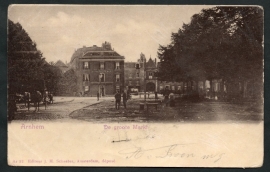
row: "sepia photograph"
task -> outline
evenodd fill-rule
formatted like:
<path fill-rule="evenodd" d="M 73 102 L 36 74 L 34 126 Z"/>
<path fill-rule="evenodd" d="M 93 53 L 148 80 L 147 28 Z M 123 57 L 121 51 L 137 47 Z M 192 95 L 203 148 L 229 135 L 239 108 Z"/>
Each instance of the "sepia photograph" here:
<path fill-rule="evenodd" d="M 7 30 L 8 106 L 8 166 L 79 166 L 154 167 L 259 167 L 263 165 L 264 149 L 264 23 L 264 9 L 260 6 L 168 5 L 61 5 L 13 4 L 8 7 Z"/>

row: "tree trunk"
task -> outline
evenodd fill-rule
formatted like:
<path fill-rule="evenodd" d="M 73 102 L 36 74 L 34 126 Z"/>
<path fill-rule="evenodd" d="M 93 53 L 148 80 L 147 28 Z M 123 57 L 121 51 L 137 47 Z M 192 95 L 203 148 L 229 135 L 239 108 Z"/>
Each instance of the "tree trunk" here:
<path fill-rule="evenodd" d="M 222 78 L 220 88 L 220 94 L 221 96 L 220 95 L 221 99 L 224 99 L 224 80 Z"/>

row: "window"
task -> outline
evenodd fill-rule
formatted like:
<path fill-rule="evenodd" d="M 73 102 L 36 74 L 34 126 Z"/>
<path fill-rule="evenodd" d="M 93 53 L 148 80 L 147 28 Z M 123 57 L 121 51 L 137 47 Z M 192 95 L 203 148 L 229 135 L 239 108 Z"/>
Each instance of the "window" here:
<path fill-rule="evenodd" d="M 139 86 L 139 81 L 136 81 L 136 86 Z"/>
<path fill-rule="evenodd" d="M 136 72 L 136 77 L 139 77 L 139 72 Z"/>
<path fill-rule="evenodd" d="M 116 86 L 116 92 L 120 92 L 120 86 Z"/>
<path fill-rule="evenodd" d="M 100 62 L 100 69 L 104 69 L 105 67 L 104 66 L 104 62 Z"/>
<path fill-rule="evenodd" d="M 140 65 L 139 64 L 135 64 L 135 68 L 138 69 L 140 69 Z"/>
<path fill-rule="evenodd" d="M 130 82 L 129 80 L 129 86 L 133 85 L 132 84 L 131 80 Z"/>
<path fill-rule="evenodd" d="M 116 62 L 116 69 L 120 69 L 120 63 L 118 62 Z"/>
<path fill-rule="evenodd" d="M 181 90 L 181 86 L 178 86 L 178 90 Z"/>
<path fill-rule="evenodd" d="M 83 74 L 83 81 L 89 81 L 89 74 Z"/>
<path fill-rule="evenodd" d="M 170 87 L 173 89 L 171 90 L 175 90 L 175 86 Z"/>
<path fill-rule="evenodd" d="M 149 79 L 152 79 L 153 77 L 153 73 L 151 72 L 149 72 Z"/>
<path fill-rule="evenodd" d="M 132 76 L 133 75 L 129 74 L 129 78 L 132 78 Z"/>
<path fill-rule="evenodd" d="M 84 92 L 85 90 L 85 92 L 89 91 L 89 86 L 85 86 Z"/>
<path fill-rule="evenodd" d="M 163 90 L 163 86 L 160 86 L 160 90 Z"/>
<path fill-rule="evenodd" d="M 116 77 L 116 82 L 120 82 L 120 74 L 117 74 Z"/>
<path fill-rule="evenodd" d="M 105 82 L 105 74 L 104 73 L 100 73 L 99 78 L 100 83 L 101 82 Z"/>
<path fill-rule="evenodd" d="M 89 66 L 88 62 L 84 62 L 83 67 L 84 65 L 84 69 L 88 69 L 89 67 Z"/>

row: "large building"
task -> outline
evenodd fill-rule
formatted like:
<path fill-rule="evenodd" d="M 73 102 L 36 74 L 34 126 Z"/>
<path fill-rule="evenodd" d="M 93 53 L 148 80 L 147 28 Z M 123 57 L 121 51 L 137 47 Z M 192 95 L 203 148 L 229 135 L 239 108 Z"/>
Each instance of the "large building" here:
<path fill-rule="evenodd" d="M 137 61 L 138 62 L 126 62 L 125 65 L 125 82 L 126 88 L 132 92 L 132 91 L 136 91 L 143 92 L 144 90 L 152 92 L 156 91 L 158 86 L 158 82 L 156 77 L 154 75 L 155 72 L 157 72 L 157 65 L 156 58 L 153 62 L 151 56 L 147 62 L 145 55 L 141 52 L 140 57 Z"/>
<path fill-rule="evenodd" d="M 96 96 L 98 91 L 101 96 L 112 95 L 116 93 L 116 91 L 123 91 L 125 87 L 124 84 L 124 56 L 119 55 L 116 51 L 113 50 L 110 43 L 106 42 L 100 47 L 94 45 L 91 47 L 85 47 L 75 50 L 75 51 L 71 58 L 70 65 L 75 71 L 77 78 L 77 93 L 84 96 Z"/>

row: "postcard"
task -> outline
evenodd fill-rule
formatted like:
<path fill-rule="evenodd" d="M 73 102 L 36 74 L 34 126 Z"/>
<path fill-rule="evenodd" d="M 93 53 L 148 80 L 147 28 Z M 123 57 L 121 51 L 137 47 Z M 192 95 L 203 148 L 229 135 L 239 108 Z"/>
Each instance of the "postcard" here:
<path fill-rule="evenodd" d="M 88 167 L 92 166 L 113 167 L 224 167 L 253 168 L 262 166 L 264 154 L 263 136 L 264 130 L 264 80 L 263 76 L 264 62 L 263 46 L 264 9 L 258 6 L 164 5 L 63 5 L 13 4 L 8 7 L 8 57 L 8 162 L 9 166 L 75 166 Z"/>

